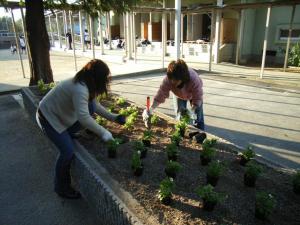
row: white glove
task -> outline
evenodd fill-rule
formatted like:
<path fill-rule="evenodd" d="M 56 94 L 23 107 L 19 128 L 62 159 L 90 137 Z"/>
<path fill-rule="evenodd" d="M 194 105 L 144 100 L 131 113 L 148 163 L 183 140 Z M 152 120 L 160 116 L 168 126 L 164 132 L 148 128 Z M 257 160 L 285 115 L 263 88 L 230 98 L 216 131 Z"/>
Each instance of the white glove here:
<path fill-rule="evenodd" d="M 150 110 L 144 109 L 144 110 L 142 114 L 143 120 L 143 121 L 147 121 L 152 114 L 152 108 L 148 109 Z"/>
<path fill-rule="evenodd" d="M 105 131 L 102 135 L 102 140 L 105 142 L 107 142 L 111 140 L 115 140 L 114 139 L 112 135 L 109 131 L 105 130 Z"/>

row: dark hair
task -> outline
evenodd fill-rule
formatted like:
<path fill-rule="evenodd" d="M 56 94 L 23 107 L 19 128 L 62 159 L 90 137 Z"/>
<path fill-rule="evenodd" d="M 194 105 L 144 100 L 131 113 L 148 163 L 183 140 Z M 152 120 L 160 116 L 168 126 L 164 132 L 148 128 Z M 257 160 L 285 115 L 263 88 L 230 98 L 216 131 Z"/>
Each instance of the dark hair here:
<path fill-rule="evenodd" d="M 168 66 L 167 71 L 167 76 L 169 79 L 176 80 L 180 80 L 186 83 L 190 81 L 190 75 L 189 73 L 187 64 L 183 61 L 185 60 L 178 59 L 177 61 L 171 61 Z"/>
<path fill-rule="evenodd" d="M 86 84 L 87 87 L 89 91 L 89 98 L 90 100 L 94 99 L 97 95 L 105 93 L 106 95 L 109 88 L 110 76 L 110 72 L 109 68 L 106 63 L 101 60 L 97 59 L 95 59 L 90 61 L 77 73 L 73 79 L 74 83 L 80 82 Z"/>

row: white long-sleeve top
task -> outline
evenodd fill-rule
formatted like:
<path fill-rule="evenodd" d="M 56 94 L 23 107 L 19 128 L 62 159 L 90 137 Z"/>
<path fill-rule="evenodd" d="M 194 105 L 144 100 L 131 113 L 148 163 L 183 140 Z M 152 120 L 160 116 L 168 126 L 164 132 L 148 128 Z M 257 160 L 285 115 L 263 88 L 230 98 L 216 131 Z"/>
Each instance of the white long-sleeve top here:
<path fill-rule="evenodd" d="M 43 98 L 39 104 L 39 108 L 44 116 L 53 128 L 59 133 L 61 133 L 70 127 L 76 122 L 79 121 L 82 126 L 92 131 L 100 137 L 105 133 L 106 129 L 100 125 L 93 119 L 89 113 L 88 105 L 89 101 L 89 94 L 87 86 L 83 83 L 74 83 L 73 78 L 71 78 L 61 82 L 55 87 Z M 95 112 L 101 116 L 111 121 L 115 121 L 117 115 L 109 112 L 98 102 L 94 98 L 95 106 Z"/>

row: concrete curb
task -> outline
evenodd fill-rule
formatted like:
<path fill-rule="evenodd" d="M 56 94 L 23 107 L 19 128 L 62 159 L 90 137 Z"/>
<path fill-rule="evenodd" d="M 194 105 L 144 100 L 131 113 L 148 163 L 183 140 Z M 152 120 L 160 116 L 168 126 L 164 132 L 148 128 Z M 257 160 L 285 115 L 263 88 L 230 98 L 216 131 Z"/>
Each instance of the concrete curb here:
<path fill-rule="evenodd" d="M 125 225 L 140 225 L 142 224 L 157 225 L 160 223 L 155 218 L 147 214 L 142 206 L 126 191 L 111 177 L 104 167 L 89 154 L 88 151 L 75 140 L 75 157 L 71 171 L 73 180 L 83 196 L 94 211 L 98 218 L 103 224 L 112 225 L 116 225 L 120 224 Z M 29 88 L 22 88 L 21 91 L 23 98 L 25 108 L 33 122 L 36 124 L 35 119 L 35 115 L 39 100 L 39 98 L 33 94 Z"/>

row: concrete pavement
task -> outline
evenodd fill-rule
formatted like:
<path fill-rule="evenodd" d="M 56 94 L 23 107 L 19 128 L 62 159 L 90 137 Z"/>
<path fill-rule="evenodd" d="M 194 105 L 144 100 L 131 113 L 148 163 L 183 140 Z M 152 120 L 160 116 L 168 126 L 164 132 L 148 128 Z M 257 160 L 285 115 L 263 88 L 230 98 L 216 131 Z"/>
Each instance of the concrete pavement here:
<path fill-rule="evenodd" d="M 15 225 L 35 225 L 39 224 L 48 225 L 93 225 L 97 224 L 97 220 L 84 200 L 63 200 L 56 195 L 53 190 L 53 180 L 55 160 L 56 156 L 49 142 L 28 117 L 25 111 L 11 95 L 0 96 L 0 142 L 1 140 L 0 150 L 0 224 Z"/>

